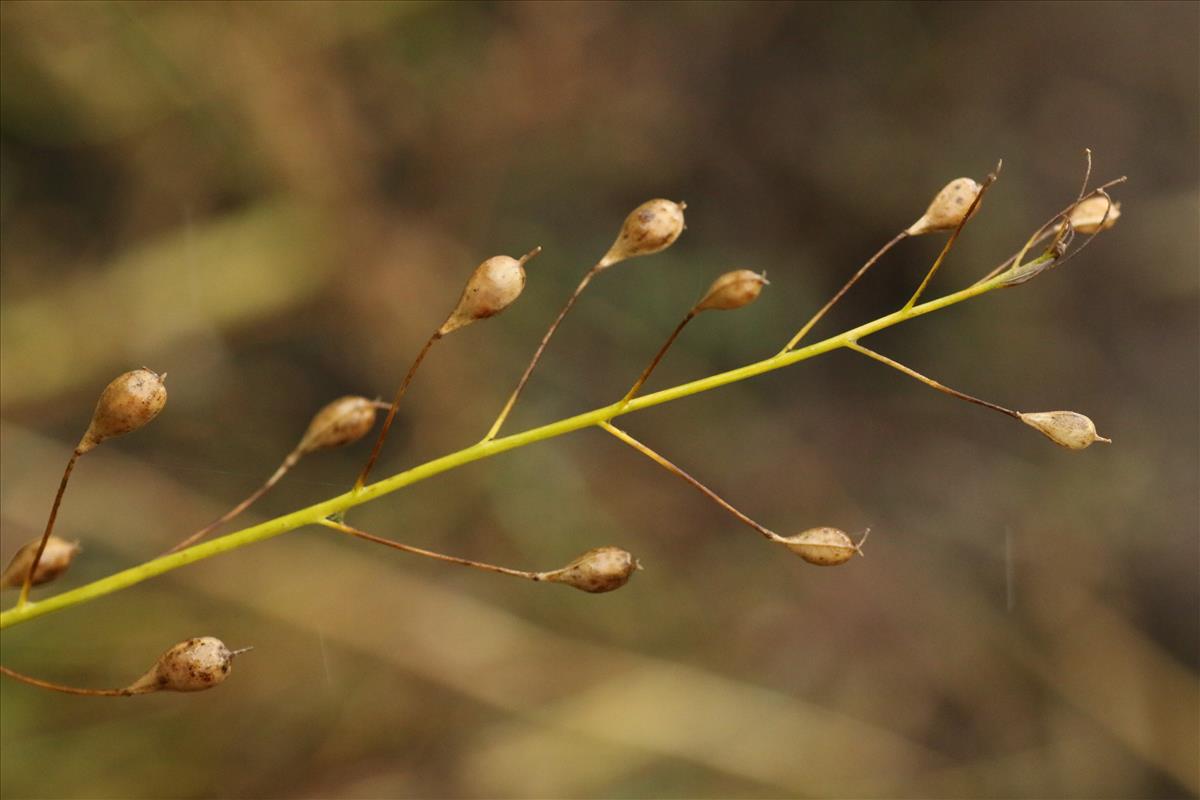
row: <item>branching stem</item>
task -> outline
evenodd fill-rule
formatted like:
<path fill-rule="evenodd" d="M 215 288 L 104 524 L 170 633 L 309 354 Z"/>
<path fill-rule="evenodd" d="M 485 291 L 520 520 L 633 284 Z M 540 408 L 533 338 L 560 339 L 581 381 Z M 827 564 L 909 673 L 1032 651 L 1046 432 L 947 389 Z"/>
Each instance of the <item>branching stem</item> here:
<path fill-rule="evenodd" d="M 18 608 L 27 605 L 33 579 L 47 543 L 52 533 L 60 506 L 71 474 L 78 459 L 84 453 L 77 447 L 73 452 L 65 468 L 48 518 L 46 527 L 33 560 L 26 575 L 18 600 Z"/>
<path fill-rule="evenodd" d="M 679 323 L 641 374 L 623 398 L 621 403 L 627 403 L 637 394 L 647 381 L 654 370 L 664 357 L 666 353 L 683 330 L 699 312 L 694 307 Z"/>
<path fill-rule="evenodd" d="M 69 694 L 83 696 L 107 697 L 124 696 L 132 696 L 137 693 L 128 688 L 118 689 L 94 689 L 74 687 L 43 680 L 21 673 L 4 666 L 0 664 L 0 673 L 15 680 L 43 689 Z"/>

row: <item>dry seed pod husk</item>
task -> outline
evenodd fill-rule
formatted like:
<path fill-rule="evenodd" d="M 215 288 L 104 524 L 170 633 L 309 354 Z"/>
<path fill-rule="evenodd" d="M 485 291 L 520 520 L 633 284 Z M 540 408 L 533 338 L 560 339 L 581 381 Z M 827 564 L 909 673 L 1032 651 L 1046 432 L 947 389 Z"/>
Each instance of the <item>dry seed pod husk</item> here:
<path fill-rule="evenodd" d="M 101 394 L 88 429 L 77 447 L 79 453 L 86 453 L 107 439 L 134 431 L 150 422 L 161 412 L 167 401 L 167 393 L 164 382 L 165 374 L 161 376 L 148 369 L 143 368 L 124 373 L 109 383 Z"/>
<path fill-rule="evenodd" d="M 213 637 L 197 637 L 178 643 L 162 654 L 148 672 L 128 688 L 129 693 L 137 694 L 158 691 L 192 692 L 209 689 L 224 681 L 230 673 L 234 657 L 242 651 L 230 651 L 222 641 Z"/>
<path fill-rule="evenodd" d="M 696 312 L 711 310 L 734 310 L 745 306 L 755 301 L 760 294 L 763 287 L 768 284 L 765 274 L 759 274 L 747 269 L 738 269 L 723 274 L 712 283 L 704 296 L 695 307 Z"/>
<path fill-rule="evenodd" d="M 33 575 L 31 585 L 40 585 L 54 580 L 67 571 L 75 556 L 81 549 L 78 542 L 70 542 L 52 534 L 47 540 L 42 556 Z M 17 588 L 21 587 L 37 552 L 40 541 L 40 537 L 21 546 L 11 560 L 0 576 L 0 588 Z"/>
<path fill-rule="evenodd" d="M 924 214 L 906 230 L 909 235 L 918 235 L 939 231 L 953 230 L 963 221 L 969 209 L 982 189 L 981 185 L 971 178 L 963 177 L 951 181 L 937 193 Z M 976 205 L 972 215 L 977 211 L 980 205 Z"/>
<path fill-rule="evenodd" d="M 678 238 L 685 228 L 684 212 L 686 203 L 660 199 L 652 199 L 641 204 L 627 216 L 615 241 L 600 263 L 601 267 L 607 267 L 629 258 L 657 253 L 668 247 Z"/>
<path fill-rule="evenodd" d="M 338 447 L 356 442 L 367 434 L 375 423 L 376 409 L 374 401 L 358 396 L 344 396 L 324 406 L 313 418 L 304 435 L 298 448 L 300 454 L 307 454 L 318 450 Z"/>
<path fill-rule="evenodd" d="M 1082 450 L 1096 442 L 1111 443 L 1111 439 L 1099 436 L 1092 420 L 1084 415 L 1069 411 L 1019 413 L 1021 421 L 1039 431 L 1052 441 L 1063 447 L 1074 450 Z"/>
<path fill-rule="evenodd" d="M 1104 196 L 1095 196 L 1082 201 L 1073 208 L 1068 216 L 1071 226 L 1077 231 L 1084 234 L 1093 234 L 1113 227 L 1120 216 L 1120 203 L 1112 201 Z"/>
<path fill-rule="evenodd" d="M 625 585 L 636 570 L 642 567 L 630 552 L 612 545 L 589 550 L 561 569 L 542 574 L 543 580 L 565 584 L 589 593 L 601 593 L 615 590 Z"/>
<path fill-rule="evenodd" d="M 842 530 L 831 527 L 816 527 L 785 538 L 784 545 L 809 563 L 820 566 L 834 566 L 842 564 L 851 559 L 856 554 L 861 555 L 861 541 L 857 544 Z"/>
<path fill-rule="evenodd" d="M 526 279 L 524 264 L 540 251 L 540 247 L 520 259 L 516 259 L 503 255 L 490 258 L 480 264 L 470 277 L 455 309 L 439 330 L 439 335 L 444 335 L 480 320 L 499 314 L 519 297 L 525 287 Z"/>

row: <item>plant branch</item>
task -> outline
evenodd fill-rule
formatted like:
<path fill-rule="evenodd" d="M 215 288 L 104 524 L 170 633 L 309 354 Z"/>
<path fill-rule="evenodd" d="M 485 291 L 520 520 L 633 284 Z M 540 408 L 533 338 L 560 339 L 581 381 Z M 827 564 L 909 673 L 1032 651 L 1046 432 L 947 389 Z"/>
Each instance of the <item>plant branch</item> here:
<path fill-rule="evenodd" d="M 73 452 L 64 470 L 48 519 L 47 524 L 35 555 L 26 574 L 18 600 L 18 607 L 25 606 L 28 602 L 28 598 L 35 573 L 53 530 L 61 503 L 72 472 L 76 463 L 83 452 L 77 447 Z"/>
<path fill-rule="evenodd" d="M 83 696 L 101 696 L 105 697 L 126 696 L 132 696 L 137 693 L 129 689 L 94 689 L 74 687 L 43 680 L 24 674 L 0 665 L 0 673 L 15 680 L 43 689 L 69 694 Z"/>
<path fill-rule="evenodd" d="M 638 393 L 684 328 L 696 317 L 699 312 L 694 307 L 679 323 L 641 374 L 623 398 L 621 403 L 627 403 Z"/>
<path fill-rule="evenodd" d="M 359 492 L 350 491 L 256 525 L 144 563 L 77 588 L 0 613 L 0 629 L 86 603 L 186 565 L 271 538 L 389 494 L 410 485 L 479 460 L 607 422 L 616 417 L 674 401 L 774 371 L 849 345 L 865 336 L 991 292 L 1005 285 L 1002 275 L 989 282 L 963 289 L 909 308 L 904 308 L 816 343 L 724 372 L 634 398 L 626 404 L 615 403 L 502 438 L 488 439 L 363 487 Z"/>

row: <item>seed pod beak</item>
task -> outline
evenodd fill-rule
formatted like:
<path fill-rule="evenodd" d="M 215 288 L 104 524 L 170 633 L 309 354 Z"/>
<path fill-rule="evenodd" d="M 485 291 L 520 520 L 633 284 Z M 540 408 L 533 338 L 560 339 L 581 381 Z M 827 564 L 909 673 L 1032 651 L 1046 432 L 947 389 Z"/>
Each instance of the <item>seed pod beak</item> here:
<path fill-rule="evenodd" d="M 254 646 L 249 646 L 235 650 L 230 651 L 230 659 L 244 653 L 248 652 L 254 649 Z"/>
<path fill-rule="evenodd" d="M 542 246 L 540 244 L 517 260 L 522 267 L 528 262 L 540 254 L 543 250 Z"/>

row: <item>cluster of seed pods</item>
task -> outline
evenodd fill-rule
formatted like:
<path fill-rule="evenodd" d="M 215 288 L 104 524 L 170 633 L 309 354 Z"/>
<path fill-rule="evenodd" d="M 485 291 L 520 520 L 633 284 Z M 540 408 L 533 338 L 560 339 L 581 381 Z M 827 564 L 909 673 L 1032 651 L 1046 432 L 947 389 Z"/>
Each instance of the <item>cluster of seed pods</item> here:
<path fill-rule="evenodd" d="M 436 341 L 469 325 L 500 314 L 520 297 L 527 282 L 526 265 L 542 251 L 539 246 L 520 258 L 499 255 L 485 260 L 472 272 L 455 306 L 430 336 L 405 375 L 391 404 L 357 395 L 340 397 L 319 410 L 277 470 L 253 493 L 217 519 L 177 543 L 171 553 L 193 545 L 241 513 L 279 482 L 300 459 L 310 454 L 355 443 L 372 431 L 379 409 L 389 413 L 355 486 L 361 492 L 380 453 L 397 409 L 426 354 Z M 165 376 L 144 368 L 118 375 L 102 392 L 88 427 L 69 459 L 42 538 L 21 545 L 0 577 L 1 588 L 21 588 L 20 605 L 26 604 L 31 587 L 49 582 L 65 573 L 80 550 L 79 544 L 52 535 L 56 517 L 76 460 L 110 439 L 142 428 L 162 411 L 167 399 Z M 611 247 L 586 273 L 544 335 L 516 387 L 483 441 L 496 438 L 557 328 L 594 276 L 623 261 L 660 252 L 672 245 L 685 229 L 684 204 L 655 198 L 638 206 L 626 217 Z M 48 683 L 0 666 L 2 673 L 36 686 L 77 694 L 124 696 L 160 691 L 195 692 L 220 684 L 229 675 L 234 657 L 245 650 L 230 650 L 215 637 L 186 639 L 165 652 L 146 674 L 123 689 L 101 690 L 79 689 Z M 620 589 L 642 565 L 631 553 L 614 545 L 590 549 L 560 569 L 543 572 L 519 570 L 437 553 L 363 532 L 340 520 L 326 519 L 320 524 L 364 539 L 429 558 L 541 582 L 559 583 L 592 594 Z M 906 308 L 912 307 L 995 179 L 994 173 L 984 183 L 957 177 L 938 192 L 923 214 L 869 259 L 783 349 L 786 354 L 886 251 L 906 237 L 949 231 L 952 236 Z M 857 542 L 837 527 L 814 527 L 783 537 L 754 521 L 689 474 L 606 420 L 600 427 L 686 481 L 749 527 L 815 566 L 837 566 L 861 554 L 866 533 Z M 1071 411 L 1019 412 L 955 391 L 853 341 L 844 345 L 899 370 L 944 393 L 1012 416 L 1066 449 L 1079 450 L 1106 440 L 1088 417 Z M 768 282 L 765 274 L 739 268 L 720 274 L 685 315 L 625 395 L 617 411 L 634 399 L 688 323 L 703 312 L 737 310 L 755 302 Z M 1113 226 L 1121 212 L 1100 188 L 1072 205 L 1055 220 L 1060 227 L 1044 226 L 1035 237 L 1063 239 L 1064 232 L 1097 233 Z M 1024 250 L 986 277 L 1023 268 Z M 1040 258 L 1050 263 L 1063 254 L 1052 247 Z"/>

